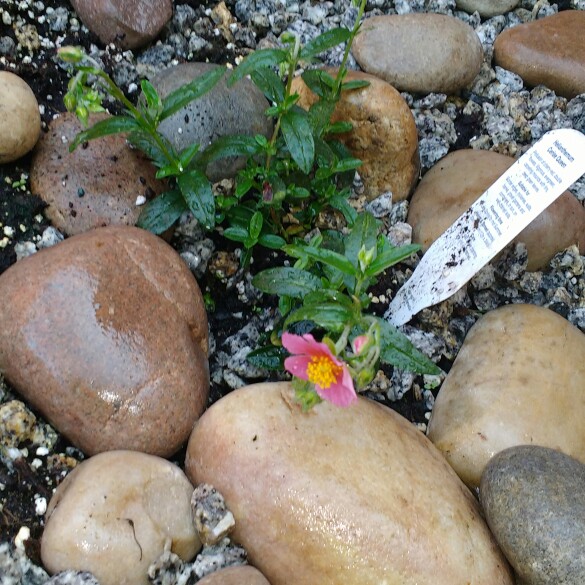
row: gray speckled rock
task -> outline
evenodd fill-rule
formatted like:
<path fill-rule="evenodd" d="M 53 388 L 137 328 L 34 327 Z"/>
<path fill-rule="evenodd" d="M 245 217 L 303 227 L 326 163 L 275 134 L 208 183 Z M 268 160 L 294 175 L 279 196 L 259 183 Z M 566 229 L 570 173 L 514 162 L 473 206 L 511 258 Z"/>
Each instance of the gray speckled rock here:
<path fill-rule="evenodd" d="M 232 87 L 228 87 L 224 76 L 213 89 L 198 99 L 193 101 L 160 124 L 159 131 L 179 150 L 196 143 L 201 143 L 201 151 L 214 140 L 222 136 L 234 134 L 244 134 L 249 135 L 262 134 L 269 138 L 272 131 L 272 122 L 263 113 L 269 105 L 261 91 L 248 79 L 241 80 Z M 216 66 L 205 63 L 186 63 L 166 69 L 150 80 L 162 98 Z M 212 162 L 208 168 L 208 174 L 213 181 L 235 175 L 236 170 L 243 167 L 243 158 L 230 158 Z"/>
<path fill-rule="evenodd" d="M 463 10 L 471 14 L 477 11 L 482 17 L 487 18 L 498 15 L 504 14 L 509 11 L 514 9 L 518 4 L 520 0 L 456 0 L 457 9 Z"/>
<path fill-rule="evenodd" d="M 496 455 L 485 468 L 480 485 L 480 496 L 489 526 L 517 574 L 529 585 L 575 585 L 585 583 L 585 554 L 584 550 L 585 518 L 585 465 L 574 459 L 556 450 L 530 445 L 523 445 L 504 450 Z"/>
<path fill-rule="evenodd" d="M 356 60 L 365 71 L 382 78 L 399 90 L 417 93 L 433 92 L 451 94 L 460 90 L 472 82 L 480 70 L 483 54 L 478 36 L 470 26 L 451 16 L 429 13 L 415 13 L 399 15 L 378 16 L 367 19 L 352 46 L 352 52 Z"/>

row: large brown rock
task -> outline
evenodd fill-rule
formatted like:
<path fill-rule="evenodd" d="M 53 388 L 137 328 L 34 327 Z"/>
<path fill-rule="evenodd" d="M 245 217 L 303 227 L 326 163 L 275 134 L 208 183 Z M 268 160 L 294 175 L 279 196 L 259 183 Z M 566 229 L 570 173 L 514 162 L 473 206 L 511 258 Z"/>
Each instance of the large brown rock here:
<path fill-rule="evenodd" d="M 0 369 L 11 384 L 61 432 L 87 454 L 116 449 L 129 449 L 164 456 L 173 454 L 188 437 L 193 424 L 205 407 L 208 393 L 207 344 L 207 319 L 201 294 L 195 279 L 176 252 L 158 237 L 134 227 L 107 227 L 75 236 L 18 262 L 0 275 Z"/>
<path fill-rule="evenodd" d="M 417 93 L 436 92 L 450 94 L 457 92 L 470 84 L 479 72 L 483 57 L 481 43 L 473 28 L 452 16 L 430 13 L 413 13 L 409 14 L 375 16 L 364 21 L 361 29 L 352 46 L 352 53 L 362 69 L 383 79 L 399 90 Z"/>
<path fill-rule="evenodd" d="M 264 576 L 256 569 L 250 566 L 239 566 L 222 569 L 206 576 L 197 582 L 200 585 L 270 585 Z"/>
<path fill-rule="evenodd" d="M 567 98 L 572 98 L 581 93 L 585 93 L 585 43 L 583 39 L 585 28 L 585 11 L 568 10 L 531 22 L 519 25 L 504 31 L 497 37 L 494 46 L 494 54 L 495 64 L 519 74 L 526 84 L 532 86 L 542 84 Z"/>
<path fill-rule="evenodd" d="M 99 581 L 100 585 L 150 585 L 147 576 L 148 567 L 162 555 L 167 544 L 171 551 L 186 561 L 191 560 L 201 547 L 194 525 L 190 505 L 193 487 L 180 468 L 164 459 L 132 451 L 110 451 L 90 458 L 74 469 L 57 488 L 49 504 L 41 545 L 41 557 L 46 568 L 51 574 L 66 570 L 90 571 Z"/>
<path fill-rule="evenodd" d="M 0 164 L 11 162 L 19 158 L 31 150 L 37 142 L 40 132 L 40 117 L 37 100 L 31 88 L 23 79 L 8 71 L 0 71 Z"/>
<path fill-rule="evenodd" d="M 196 424 L 187 448 L 186 473 L 193 483 L 210 483 L 220 491 L 236 521 L 233 538 L 245 547 L 251 561 L 273 585 L 379 585 L 383 583 L 406 585 L 511 585 L 512 579 L 507 565 L 481 517 L 477 502 L 432 444 L 405 419 L 389 409 L 363 397 L 346 409 L 324 402 L 305 414 L 294 402 L 294 393 L 289 383 L 256 384 L 232 392 L 213 405 Z"/>
<path fill-rule="evenodd" d="M 332 116 L 332 122 L 347 121 L 353 124 L 352 131 L 338 136 L 354 157 L 359 158 L 364 163 L 357 169 L 363 179 L 366 197 L 372 199 L 388 191 L 392 191 L 393 201 L 404 200 L 410 195 L 417 179 L 420 165 L 418 149 L 417 129 L 411 111 L 399 92 L 390 85 L 377 77 L 359 72 L 349 71 L 345 81 L 366 80 L 371 84 L 367 87 L 343 92 L 340 100 Z M 298 104 L 307 110 L 318 98 L 306 85 L 300 77 L 294 79 L 292 89 L 300 95 Z M 336 76 L 337 70 L 328 70 L 332 76 Z"/>
<path fill-rule="evenodd" d="M 531 305 L 514 304 L 491 311 L 480 319 L 470 331 L 436 399 L 428 429 L 428 436 L 467 485 L 477 489 L 484 467 L 496 453 L 517 445 L 537 445 L 557 449 L 585 463 L 585 427 L 582 423 L 585 412 L 585 335 L 561 316 L 548 309 Z"/>
<path fill-rule="evenodd" d="M 490 151 L 465 149 L 450 153 L 431 168 L 419 184 L 411 200 L 407 221 L 413 228 L 413 242 L 419 243 L 424 251 L 498 179 L 515 162 L 513 158 Z M 585 209 L 571 193 L 566 191 L 546 209 L 512 241 L 525 243 L 528 253 L 528 270 L 539 270 L 546 267 L 554 254 L 574 244 L 579 244 L 581 253 L 585 253 Z"/>
<path fill-rule="evenodd" d="M 64 113 L 50 124 L 49 130 L 39 141 L 32 160 L 30 179 L 32 192 L 38 195 L 47 203 L 46 214 L 56 228 L 68 235 L 79 234 L 94 228 L 110 225 L 135 225 L 142 207 L 136 205 L 137 197 L 142 196 L 148 201 L 165 189 L 165 184 L 155 178 L 156 169 L 141 152 L 130 148 L 122 134 L 110 135 L 90 141 L 70 153 L 69 148 L 75 137 L 84 128 L 73 113 Z M 90 125 L 109 116 L 105 114 L 98 114 L 90 117 Z"/>
<path fill-rule="evenodd" d="M 91 31 L 99 37 L 104 44 L 113 43 L 119 47 L 126 49 L 134 49 L 144 46 L 157 37 L 159 33 L 172 16 L 173 10 L 173 0 L 71 0 L 72 5 L 82 22 Z"/>

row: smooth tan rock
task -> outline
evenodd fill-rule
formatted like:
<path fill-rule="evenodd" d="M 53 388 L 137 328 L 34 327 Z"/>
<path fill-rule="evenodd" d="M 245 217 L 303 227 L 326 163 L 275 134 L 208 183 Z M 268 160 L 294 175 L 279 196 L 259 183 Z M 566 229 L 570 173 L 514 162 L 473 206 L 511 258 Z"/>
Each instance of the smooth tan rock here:
<path fill-rule="evenodd" d="M 352 53 L 362 69 L 385 80 L 400 91 L 419 93 L 436 92 L 450 94 L 457 92 L 470 84 L 479 72 L 483 57 L 483 52 L 478 36 L 470 26 L 452 16 L 430 13 L 410 13 L 412 14 L 378 16 L 367 19 L 352 46 Z"/>
<path fill-rule="evenodd" d="M 70 473 L 58 487 L 49 504 L 41 545 L 41 556 L 44 566 L 51 574 L 70 569 L 91 572 L 102 585 L 148 585 L 147 572 L 149 565 L 163 553 L 167 541 L 171 551 L 187 561 L 192 559 L 201 547 L 192 519 L 190 504 L 193 487 L 180 468 L 161 458 L 132 451 L 109 451 L 86 460 Z"/>
<path fill-rule="evenodd" d="M 585 335 L 563 318 L 550 310 L 530 305 L 510 305 L 488 313 L 471 329 L 436 399 L 427 435 L 440 450 L 465 483 L 471 487 L 479 486 L 482 471 L 493 455 L 509 447 L 528 444 L 554 448 L 585 462 L 585 427 L 582 423 L 585 412 L 585 364 L 583 357 L 585 350 Z"/>
<path fill-rule="evenodd" d="M 198 585 L 271 585 L 264 576 L 255 568 L 248 566 L 243 566 L 239 567 L 231 567 L 217 571 L 209 575 L 198 581 Z"/>
<path fill-rule="evenodd" d="M 585 28 L 585 10 L 568 10 L 505 30 L 497 37 L 494 46 L 494 56 L 495 64 L 514 72 L 521 76 L 525 83 L 532 86 L 543 84 L 560 95 L 570 99 L 581 93 L 585 93 L 585 44 L 582 39 Z"/>
<path fill-rule="evenodd" d="M 353 156 L 362 160 L 363 164 L 358 170 L 363 180 L 366 197 L 372 199 L 388 191 L 392 191 L 393 201 L 405 200 L 410 194 L 417 180 L 420 166 L 416 125 L 410 109 L 400 94 L 390 85 L 377 77 L 359 72 L 349 71 L 345 81 L 365 80 L 370 83 L 369 87 L 344 92 L 332 116 L 332 122 L 347 121 L 353 124 L 353 131 L 337 136 L 350 151 Z M 299 76 L 293 80 L 293 91 L 300 95 L 299 105 L 307 110 L 317 99 L 317 97 L 306 85 Z M 336 76 L 337 70 L 328 70 L 332 76 Z"/>
<path fill-rule="evenodd" d="M 0 370 L 11 384 L 63 434 L 87 454 L 116 449 L 131 449 L 163 456 L 170 456 L 187 440 L 193 424 L 205 407 L 208 393 L 207 344 L 207 320 L 201 293 L 194 278 L 178 254 L 161 239 L 146 231 L 130 227 L 107 227 L 75 236 L 18 262 L 0 275 Z"/>
<path fill-rule="evenodd" d="M 433 166 L 425 175 L 419 184 L 411 200 L 407 221 L 413 228 L 413 242 L 419 243 L 424 251 L 461 215 L 515 162 L 513 158 L 490 151 L 466 149 L 450 153 Z M 566 191 L 515 238 L 513 242 L 524 242 L 528 252 L 528 271 L 544 269 L 554 255 L 574 244 L 579 246 L 581 253 L 585 253 L 585 209 L 571 193 Z"/>
<path fill-rule="evenodd" d="M 40 132 L 40 117 L 37 100 L 32 90 L 25 81 L 18 76 L 8 71 L 0 71 L 0 164 L 11 162 L 17 160 L 31 150 L 37 142 Z"/>
<path fill-rule="evenodd" d="M 121 48 L 132 49 L 144 46 L 155 39 L 167 22 L 171 19 L 173 11 L 173 0 L 71 0 L 72 5 L 83 24 L 99 37 L 103 44 L 113 43 Z"/>
<path fill-rule="evenodd" d="M 457 9 L 463 10 L 471 14 L 477 11 L 483 18 L 490 18 L 494 16 L 504 14 L 514 9 L 518 4 L 520 0 L 456 0 Z"/>
<path fill-rule="evenodd" d="M 232 537 L 246 548 L 250 560 L 273 585 L 313 585 L 320 583 L 331 585 L 464 585 L 512 585 L 509 570 L 480 515 L 478 504 L 431 443 L 404 418 L 377 403 L 362 398 L 352 407 L 342 409 L 324 401 L 306 414 L 293 402 L 293 391 L 289 383 L 257 384 L 232 392 L 213 405 L 196 424 L 187 448 L 186 473 L 194 483 L 209 482 L 221 492 L 237 523 Z"/>
<path fill-rule="evenodd" d="M 32 193 L 38 195 L 49 205 L 44 212 L 54 226 L 65 234 L 74 235 L 99 227 L 110 225 L 135 225 L 142 208 L 136 205 L 137 197 L 142 196 L 148 201 L 166 189 L 166 184 L 155 178 L 156 169 L 140 151 L 128 147 L 124 134 L 111 135 L 90 141 L 70 153 L 69 148 L 75 136 L 84 129 L 74 113 L 64 113 L 50 124 L 49 130 L 40 140 L 33 157 L 30 177 Z M 90 125 L 109 116 L 105 114 L 90 116 Z"/>

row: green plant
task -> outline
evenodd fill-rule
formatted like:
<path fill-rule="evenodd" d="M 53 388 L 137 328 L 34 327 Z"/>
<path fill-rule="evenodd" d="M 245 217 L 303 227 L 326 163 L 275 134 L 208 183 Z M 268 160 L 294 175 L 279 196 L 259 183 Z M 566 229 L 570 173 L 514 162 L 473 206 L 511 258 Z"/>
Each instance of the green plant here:
<path fill-rule="evenodd" d="M 373 379 L 381 362 L 419 373 L 439 374 L 441 370 L 412 345 L 410 341 L 387 321 L 367 312 L 371 299 L 366 291 L 377 282 L 377 277 L 391 266 L 405 259 L 418 250 L 419 245 L 393 246 L 385 236 L 379 233 L 379 224 L 371 214 L 365 212 L 358 215 L 348 235 L 344 236 L 337 232 L 316 235 L 308 241 L 288 245 L 283 249 L 296 260 L 294 266 L 270 268 L 259 273 L 253 278 L 253 284 L 262 291 L 279 296 L 279 308 L 283 317 L 280 329 L 286 331 L 295 323 L 307 320 L 323 332 L 322 342 L 330 349 L 331 356 L 322 357 L 322 364 L 337 371 L 340 377 L 346 366 L 358 391 L 366 387 Z M 321 388 L 315 382 L 323 372 L 322 368 L 316 376 L 307 375 L 303 380 L 295 379 L 298 397 L 305 406 L 313 404 Z M 284 352 L 268 347 L 251 353 L 250 359 L 258 365 L 282 368 Z M 313 345 L 313 338 L 304 340 Z M 333 379 L 328 375 L 327 378 L 331 384 Z"/>
<path fill-rule="evenodd" d="M 89 113 L 105 111 L 102 105 L 104 91 L 124 106 L 124 114 L 107 118 L 96 123 L 90 128 L 79 133 L 70 146 L 71 151 L 84 142 L 110 134 L 127 133 L 127 140 L 148 155 L 158 169 L 155 177 L 167 179 L 171 185 L 170 189 L 157 197 L 154 212 L 149 208 L 140 216 L 139 225 L 160 234 L 173 224 L 181 213 L 188 208 L 199 222 L 208 229 L 215 226 L 215 205 L 210 182 L 200 168 L 193 164 L 200 148 L 198 144 L 193 144 L 178 153 L 158 130 L 159 123 L 211 89 L 225 73 L 224 67 L 209 71 L 188 84 L 183 86 L 161 100 L 151 83 L 142 79 L 141 86 L 144 100 L 135 106 L 115 83 L 94 60 L 77 47 L 63 47 L 57 52 L 61 59 L 74 65 L 77 69 L 75 76 L 70 79 L 64 101 L 66 108 L 70 111 L 74 111 L 83 124 L 87 125 Z M 95 87 L 87 85 L 92 75 L 95 81 Z"/>

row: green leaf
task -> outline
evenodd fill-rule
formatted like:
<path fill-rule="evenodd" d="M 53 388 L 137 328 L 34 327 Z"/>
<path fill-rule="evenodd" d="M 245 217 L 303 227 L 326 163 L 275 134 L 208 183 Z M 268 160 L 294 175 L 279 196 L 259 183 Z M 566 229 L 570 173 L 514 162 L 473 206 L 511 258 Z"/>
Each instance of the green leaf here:
<path fill-rule="evenodd" d="M 292 267 L 275 267 L 263 271 L 255 275 L 252 280 L 252 284 L 261 291 L 270 294 L 300 298 L 312 291 L 317 290 L 321 287 L 321 279 L 315 275 L 307 271 Z"/>
<path fill-rule="evenodd" d="M 287 59 L 288 54 L 286 50 L 280 49 L 261 49 L 254 52 L 247 56 L 234 71 L 228 80 L 228 86 L 231 86 L 247 75 L 262 68 L 266 68 L 276 66 Z"/>
<path fill-rule="evenodd" d="M 421 352 L 399 331 L 387 321 L 384 319 L 376 318 L 381 330 L 381 351 L 380 358 L 382 362 L 390 364 L 403 370 L 424 374 L 431 374 L 436 375 L 441 374 L 442 370 Z"/>
<path fill-rule="evenodd" d="M 251 238 L 257 241 L 262 229 L 263 224 L 264 220 L 262 213 L 260 211 L 256 211 L 252 216 L 250 220 L 249 227 L 249 233 Z"/>
<path fill-rule="evenodd" d="M 261 234 L 258 239 L 258 242 L 263 246 L 270 249 L 274 249 L 278 250 L 282 248 L 287 242 L 281 237 L 277 235 L 273 234 Z"/>
<path fill-rule="evenodd" d="M 300 168 L 305 174 L 309 173 L 313 165 L 315 153 L 314 143 L 310 125 L 308 121 L 306 112 L 299 109 L 291 109 L 282 116 L 281 121 L 281 128 L 283 136 L 291 156 Z"/>
<path fill-rule="evenodd" d="M 365 247 L 366 251 L 377 247 L 378 222 L 371 213 L 363 212 L 358 214 L 351 231 L 345 242 L 345 253 L 350 262 L 357 268 L 359 264 L 358 255 L 362 247 Z"/>
<path fill-rule="evenodd" d="M 194 156 L 198 153 L 200 146 L 198 143 L 194 143 L 182 150 L 180 154 L 180 164 L 185 170 L 189 165 Z"/>
<path fill-rule="evenodd" d="M 314 305 L 331 301 L 339 304 L 349 309 L 353 309 L 353 302 L 348 296 L 337 290 L 333 289 L 319 289 L 321 290 L 316 290 L 309 293 L 304 296 L 303 300 L 306 305 Z"/>
<path fill-rule="evenodd" d="M 223 235 L 228 239 L 239 242 L 244 243 L 249 236 L 248 232 L 245 228 L 237 226 L 230 226 L 223 231 Z"/>
<path fill-rule="evenodd" d="M 290 313 L 284 324 L 285 328 L 288 324 L 304 320 L 310 320 L 314 322 L 319 326 L 324 328 L 332 332 L 340 332 L 344 329 L 345 325 L 352 321 L 353 316 L 351 311 L 337 303 L 320 303 L 315 305 L 304 306 Z"/>
<path fill-rule="evenodd" d="M 377 256 L 365 272 L 365 276 L 374 276 L 381 273 L 389 267 L 409 257 L 420 249 L 420 245 L 413 244 L 403 246 L 387 248 L 383 252 L 378 254 Z"/>
<path fill-rule="evenodd" d="M 310 106 L 308 115 L 309 117 L 309 122 L 316 136 L 321 136 L 323 132 L 328 126 L 336 104 L 330 100 L 321 99 Z"/>
<path fill-rule="evenodd" d="M 283 249 L 287 254 L 298 258 L 304 255 L 328 265 L 342 272 L 351 276 L 355 276 L 356 270 L 348 258 L 343 255 L 328 249 L 318 248 L 309 246 L 287 245 Z"/>
<path fill-rule="evenodd" d="M 329 125 L 327 129 L 327 133 L 330 134 L 346 133 L 351 131 L 353 128 L 353 124 L 349 122 L 341 121 Z"/>
<path fill-rule="evenodd" d="M 212 89 L 223 76 L 225 72 L 225 67 L 217 67 L 202 74 L 189 83 L 182 86 L 168 95 L 162 102 L 163 108 L 158 121 L 164 120 L 194 100 L 197 99 Z"/>
<path fill-rule="evenodd" d="M 189 208 L 197 221 L 207 229 L 213 228 L 215 223 L 215 202 L 210 183 L 206 176 L 201 172 L 197 170 L 192 170 L 178 176 L 177 183 L 182 194 Z"/>
<path fill-rule="evenodd" d="M 322 98 L 325 96 L 330 94 L 335 84 L 335 79 L 330 74 L 323 70 L 317 69 L 310 69 L 304 71 L 301 75 L 302 79 L 311 91 Z"/>
<path fill-rule="evenodd" d="M 225 136 L 221 137 L 216 140 L 202 152 L 198 154 L 197 159 L 202 165 L 206 165 L 215 160 L 233 156 L 245 156 L 249 157 L 259 153 L 261 151 L 261 147 L 254 137 L 245 135 L 235 135 L 231 136 Z"/>
<path fill-rule="evenodd" d="M 137 222 L 137 226 L 157 234 L 161 234 L 174 224 L 175 222 L 187 208 L 185 201 L 177 188 L 163 193 L 145 205 L 142 210 Z"/>
<path fill-rule="evenodd" d="M 301 49 L 300 56 L 300 60 L 307 60 L 329 49 L 347 41 L 351 36 L 351 31 L 343 27 L 331 29 L 321 34 L 309 42 Z"/>
<path fill-rule="evenodd" d="M 159 168 L 165 167 L 169 161 L 167 157 L 153 136 L 142 130 L 141 130 L 130 133 L 127 138 L 128 142 L 146 154 L 153 162 Z M 158 136 L 163 142 L 169 153 L 174 157 L 174 149 L 162 135 Z"/>
<path fill-rule="evenodd" d="M 349 82 L 344 82 L 341 86 L 342 91 L 358 89 L 370 86 L 370 82 L 365 80 L 359 80 L 355 79 L 357 80 L 347 81 Z"/>
<path fill-rule="evenodd" d="M 154 121 L 162 109 L 162 102 L 156 90 L 152 84 L 148 80 L 144 79 L 141 82 L 141 86 L 142 92 L 146 100 L 148 112 L 152 117 Z"/>
<path fill-rule="evenodd" d="M 156 179 L 162 179 L 170 176 L 174 176 L 179 175 L 181 171 L 177 167 L 175 161 L 159 169 L 156 173 Z"/>
<path fill-rule="evenodd" d="M 362 165 L 362 161 L 357 158 L 343 158 L 335 164 L 334 169 L 335 173 L 344 173 L 349 171 L 353 171 L 357 169 Z"/>
<path fill-rule="evenodd" d="M 108 135 L 142 130 L 139 124 L 134 118 L 128 116 L 113 116 L 97 122 L 91 127 L 77 134 L 69 149 L 70 153 L 80 144 L 87 141 Z"/>
<path fill-rule="evenodd" d="M 350 205 L 346 197 L 339 195 L 335 195 L 329 199 L 328 202 L 331 207 L 341 212 L 350 226 L 354 223 L 358 215 L 357 211 Z"/>
<path fill-rule="evenodd" d="M 246 358 L 254 367 L 271 370 L 284 370 L 284 361 L 287 352 L 282 347 L 268 346 L 261 347 L 247 354 Z"/>
<path fill-rule="evenodd" d="M 251 73 L 251 79 L 270 101 L 279 103 L 284 100 L 285 90 L 284 84 L 280 78 L 275 72 L 268 68 L 261 68 Z"/>

